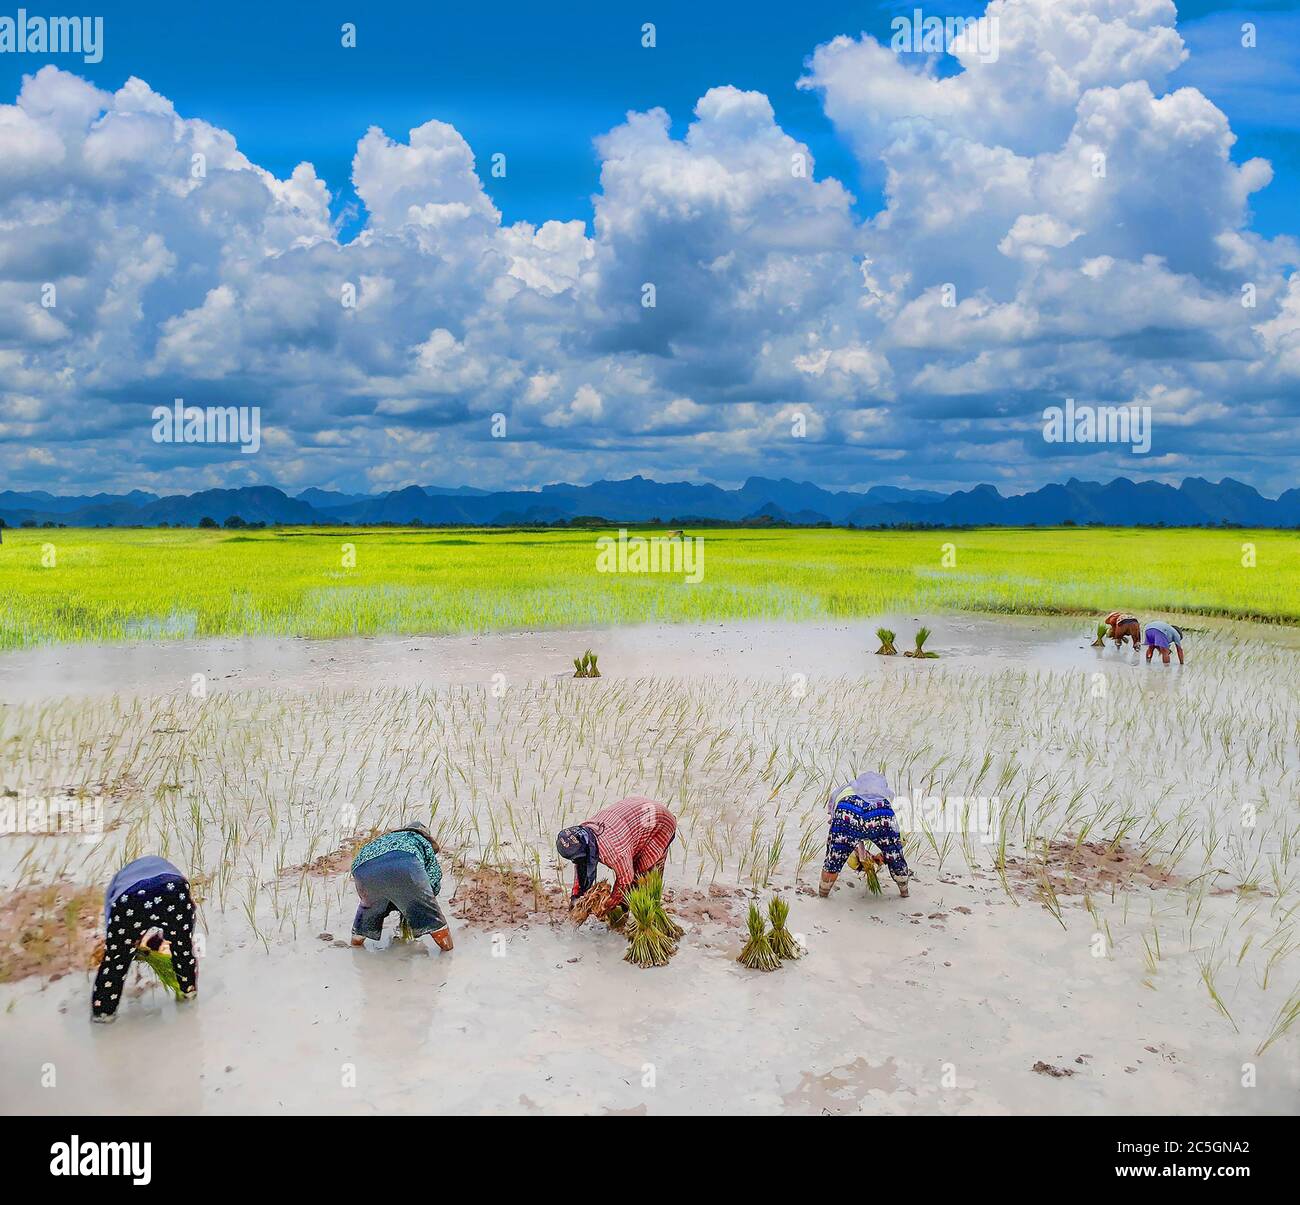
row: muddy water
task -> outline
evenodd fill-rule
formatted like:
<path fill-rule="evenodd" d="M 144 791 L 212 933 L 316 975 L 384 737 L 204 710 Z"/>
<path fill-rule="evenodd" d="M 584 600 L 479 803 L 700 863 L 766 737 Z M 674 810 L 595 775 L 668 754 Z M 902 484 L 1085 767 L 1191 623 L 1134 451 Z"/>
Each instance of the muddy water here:
<path fill-rule="evenodd" d="M 1029 894 L 1009 895 L 987 863 L 951 855 L 942 871 L 920 851 L 912 898 L 871 897 L 847 874 L 829 900 L 795 894 L 790 924 L 810 948 L 807 958 L 768 976 L 740 969 L 736 929 L 697 920 L 668 968 L 642 972 L 622 961 L 623 942 L 593 925 L 579 931 L 525 923 L 497 931 L 454 924 L 458 949 L 446 957 L 418 948 L 344 949 L 352 903 L 346 875 L 337 876 L 329 909 L 269 916 L 263 890 L 258 941 L 241 914 L 241 879 L 224 911 L 209 907 L 199 1002 L 180 1008 L 152 987 L 127 1001 L 115 1026 L 89 1025 L 87 975 L 0 986 L 0 1112 L 59 1112 L 753 1112 L 878 1113 L 1281 1112 L 1300 1099 L 1295 1035 L 1254 1055 L 1296 974 L 1285 958 L 1260 991 L 1261 953 L 1293 898 L 1230 891 L 1254 860 L 1275 856 L 1272 834 L 1205 900 L 1155 886 L 1097 900 L 1110 939 L 1097 955 L 1097 923 L 1078 897 L 1062 900 L 1060 920 Z M 1233 866 L 1238 805 L 1258 799 L 1270 835 L 1294 805 L 1294 763 L 1244 767 L 1236 748 L 1276 744 L 1294 720 L 1294 633 L 1191 621 L 1185 667 L 1148 666 L 1130 651 L 1092 650 L 1086 624 L 1075 620 L 907 615 L 836 625 L 733 624 L 416 639 L 215 641 L 43 650 L 0 656 L 0 695 L 15 720 L 38 722 L 22 705 L 64 698 L 54 731 L 86 709 L 99 717 L 83 731 L 100 735 L 109 695 L 185 696 L 196 673 L 227 706 L 212 709 L 213 736 L 174 725 L 166 708 L 137 717 L 162 777 L 179 776 L 182 799 L 253 802 L 251 832 L 266 848 L 241 851 L 240 873 L 268 882 L 277 844 L 264 836 L 262 791 L 281 792 L 281 816 L 323 806 L 336 781 L 373 775 L 377 792 L 416 797 L 445 788 L 466 811 L 498 805 L 502 794 L 430 775 L 423 714 L 390 701 L 393 735 L 368 735 L 347 688 L 489 686 L 500 673 L 513 685 L 561 676 L 587 646 L 597 651 L 607 683 L 653 678 L 693 683 L 681 732 L 633 732 L 578 706 L 567 728 L 533 703 L 489 699 L 438 734 L 448 760 L 507 785 L 516 766 L 540 779 L 545 806 L 564 791 L 600 790 L 669 760 L 691 789 L 683 835 L 699 853 L 711 807 L 734 809 L 742 842 L 750 814 L 769 811 L 780 773 L 759 777 L 768 745 L 793 748 L 805 765 L 831 773 L 843 760 L 834 729 L 849 733 L 849 751 L 897 760 L 924 744 L 926 765 L 993 747 L 1060 774 L 1057 808 L 1079 783 L 1101 783 L 1126 806 L 1196 809 L 1216 868 Z M 987 705 L 1013 669 L 1113 678 L 1120 737 L 1104 746 L 1053 684 L 1031 708 Z M 763 742 L 742 779 L 736 767 L 750 729 L 727 710 L 749 682 L 792 679 L 870 678 L 860 694 L 878 707 L 835 709 L 811 690 L 812 721 L 779 690 L 760 700 L 751 727 L 781 734 Z M 62 747 L 15 733 L 14 783 L 30 786 Z M 939 660 L 874 657 L 878 623 L 894 628 L 900 650 L 924 622 Z M 391 757 L 333 773 L 340 750 L 374 741 Z M 1210 952 L 1232 1023 L 1210 1006 L 1197 959 Z M 1165 741 L 1182 708 L 1205 718 L 1176 757 Z M 892 681 L 961 673 L 949 692 L 894 691 Z M 1205 749 L 1225 758 L 1228 732 L 1242 779 L 1220 784 Z M 122 806 L 172 806 L 159 777 Z M 142 1088 L 139 1066 L 157 1059 L 169 1066 L 166 1089 Z M 546 759 L 552 741 L 574 750 L 573 770 Z M 673 858 L 671 874 L 692 884 L 697 866 Z M 1257 1087 L 1240 1086 L 1245 1062 L 1258 1064 Z M 1146 951 L 1157 925 L 1164 941 L 1154 962 Z M 0 854 L 20 854 L 24 841 L 6 837 Z M 258 692 L 289 700 L 283 717 Z M 1196 907 L 1194 949 L 1182 940 Z M 41 1087 L 47 1066 L 57 1069 L 56 1087 Z M 1071 1075 L 1036 1074 L 1040 1061 Z M 1210 855 L 1192 846 L 1192 870 Z M 709 765 L 713 739 L 727 754 Z M 1248 646 L 1217 640 L 1248 633 Z"/>
<path fill-rule="evenodd" d="M 1078 619 L 898 614 L 838 624 L 724 623 L 713 625 L 647 625 L 612 629 L 554 630 L 446 637 L 377 637 L 327 641 L 265 638 L 46 647 L 0 655 L 0 701 L 18 702 L 75 695 L 186 692 L 201 673 L 207 690 L 302 689 L 490 683 L 498 673 L 513 682 L 572 675 L 572 659 L 590 648 L 597 653 L 602 674 L 618 678 L 725 676 L 743 678 L 932 672 L 950 668 L 1074 670 L 1086 667 L 1109 673 L 1132 673 L 1141 659 L 1129 650 L 1092 649 L 1089 622 Z M 1188 620 L 1188 654 L 1195 658 L 1197 641 L 1219 631 L 1240 631 L 1241 625 Z M 941 656 L 920 662 L 902 656 L 920 625 L 932 629 L 927 647 Z M 1290 629 L 1256 627 L 1254 638 L 1294 651 L 1298 634 Z M 894 629 L 899 657 L 875 657 L 877 626 Z"/>

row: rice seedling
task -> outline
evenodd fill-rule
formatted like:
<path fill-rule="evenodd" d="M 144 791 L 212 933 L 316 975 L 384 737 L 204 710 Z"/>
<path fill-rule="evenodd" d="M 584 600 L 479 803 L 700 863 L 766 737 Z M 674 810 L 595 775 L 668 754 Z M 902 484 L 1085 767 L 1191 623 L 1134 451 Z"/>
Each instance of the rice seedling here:
<path fill-rule="evenodd" d="M 185 996 L 179 984 L 170 954 L 146 948 L 139 948 L 134 955 L 134 960 L 149 968 L 164 988 L 172 992 L 176 1000 L 183 1000 Z"/>
<path fill-rule="evenodd" d="M 789 902 L 779 894 L 774 894 L 769 902 L 768 913 L 772 928 L 769 940 L 773 952 L 778 959 L 786 960 L 798 959 L 801 955 L 801 950 L 786 925 L 789 913 Z"/>
<path fill-rule="evenodd" d="M 573 676 L 577 678 L 595 678 L 601 676 L 597 663 L 597 657 L 589 648 L 582 656 L 574 659 L 575 672 Z"/>
<path fill-rule="evenodd" d="M 932 633 L 928 628 L 921 626 L 915 634 L 915 648 L 905 652 L 903 656 L 922 659 L 931 658 L 938 658 L 938 654 L 931 651 L 926 651 L 924 646 Z"/>
<path fill-rule="evenodd" d="M 654 901 L 654 914 L 656 926 L 673 942 L 678 941 L 684 934 L 683 928 L 667 914 L 663 901 L 663 893 L 664 885 L 662 871 L 657 868 L 642 876 L 639 885 L 644 887 Z"/>
<path fill-rule="evenodd" d="M 876 629 L 875 633 L 880 642 L 880 646 L 876 651 L 876 655 L 897 655 L 897 650 L 894 644 L 896 633 L 882 626 Z"/>
<path fill-rule="evenodd" d="M 625 925 L 630 938 L 624 959 L 643 968 L 665 966 L 677 949 L 672 940 L 660 927 L 659 917 L 662 905 L 649 885 L 642 883 L 633 887 L 627 897 L 628 917 Z"/>
<path fill-rule="evenodd" d="M 1095 639 L 1089 647 L 1104 647 L 1105 638 L 1109 630 L 1105 623 L 1097 623 L 1096 629 Z"/>
<path fill-rule="evenodd" d="M 749 937 L 737 960 L 746 968 L 764 971 L 772 971 L 780 968 L 781 963 L 772 946 L 763 914 L 756 903 L 751 902 L 747 920 Z"/>
<path fill-rule="evenodd" d="M 575 902 L 570 914 L 574 925 L 580 925 L 593 916 L 602 919 L 610 911 L 612 891 L 609 882 L 602 880 L 596 883 Z"/>
<path fill-rule="evenodd" d="M 878 855 L 868 854 L 863 858 L 856 848 L 850 855 L 846 863 L 848 868 L 863 874 L 868 892 L 873 895 L 878 896 L 883 895 L 883 889 L 879 878 L 878 867 L 884 859 L 878 861 Z"/>
<path fill-rule="evenodd" d="M 1285 1036 L 1300 1019 L 1300 987 L 1299 985 L 1283 1003 L 1276 1014 L 1264 1039 L 1257 1048 L 1255 1052 L 1257 1056 L 1264 1054 L 1273 1044 Z"/>

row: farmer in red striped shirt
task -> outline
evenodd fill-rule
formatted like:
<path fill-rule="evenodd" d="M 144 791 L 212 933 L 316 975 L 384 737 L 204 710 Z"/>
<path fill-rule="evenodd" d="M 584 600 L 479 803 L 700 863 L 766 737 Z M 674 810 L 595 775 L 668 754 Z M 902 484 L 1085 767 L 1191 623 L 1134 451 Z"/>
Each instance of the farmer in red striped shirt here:
<path fill-rule="evenodd" d="M 626 893 L 641 876 L 654 869 L 662 867 L 676 831 L 676 819 L 664 805 L 644 797 L 632 796 L 603 808 L 590 819 L 561 831 L 557 837 L 557 851 L 575 864 L 575 878 L 570 906 L 595 884 L 598 864 L 603 864 L 614 872 L 615 880 L 610 899 L 610 918 L 615 924 L 622 914 L 614 914 L 612 908 L 623 906 Z"/>

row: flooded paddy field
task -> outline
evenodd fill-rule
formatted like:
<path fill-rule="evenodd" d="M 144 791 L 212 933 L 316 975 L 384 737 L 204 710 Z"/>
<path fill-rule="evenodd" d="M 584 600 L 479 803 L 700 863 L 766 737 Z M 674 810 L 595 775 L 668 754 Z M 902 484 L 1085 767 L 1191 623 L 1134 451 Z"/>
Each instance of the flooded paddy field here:
<path fill-rule="evenodd" d="M 1188 618 L 1186 666 L 1149 664 L 1128 650 L 1096 649 L 1080 620 L 903 613 L 866 622 L 667 625 L 471 636 L 221 640 L 29 649 L 0 656 L 0 803 L 92 818 L 81 832 L 10 831 L 0 838 L 0 1108 L 10 1112 L 436 1111 L 963 1113 L 1122 1112 L 1243 1113 L 1291 1110 L 1300 1098 L 1297 1044 L 1300 665 L 1293 629 Z M 668 967 L 643 971 L 621 960 L 625 942 L 596 922 L 568 925 L 554 833 L 631 793 L 661 799 L 680 819 L 666 874 L 670 901 L 687 932 Z M 123 862 L 144 852 L 161 853 L 188 871 L 201 902 L 200 1000 L 183 1008 L 137 977 L 113 1027 L 89 1025 L 90 952 L 79 917 Z M 456 950 L 350 948 L 350 853 L 371 831 L 423 819 L 440 839 Z M 844 873 L 828 900 L 816 897 L 829 790 L 865 769 L 882 769 L 894 790 L 915 880 L 909 899 Z M 747 906 L 782 891 L 807 955 L 766 976 L 737 965 Z M 935 660 L 875 656 L 877 624 L 896 629 L 903 650 L 916 626 L 930 626 Z M 162 1056 L 175 1071 L 168 1099 L 142 1100 L 133 1067 Z M 575 681 L 572 658 L 595 650 L 603 676 Z M 57 1087 L 38 1092 L 47 1063 L 58 1069 Z"/>

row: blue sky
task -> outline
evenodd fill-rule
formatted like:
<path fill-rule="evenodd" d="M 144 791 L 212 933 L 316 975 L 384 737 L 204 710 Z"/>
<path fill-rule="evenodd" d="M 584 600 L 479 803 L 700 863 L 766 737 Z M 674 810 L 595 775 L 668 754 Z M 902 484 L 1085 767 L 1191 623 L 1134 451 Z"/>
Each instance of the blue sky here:
<path fill-rule="evenodd" d="M 9 348 L 10 390 L 0 381 L 0 465 L 14 483 L 49 488 L 184 488 L 258 480 L 367 490 L 442 479 L 499 485 L 633 473 L 735 483 L 751 473 L 803 475 L 830 485 L 967 485 L 985 478 L 1012 490 L 1067 476 L 1240 476 L 1270 493 L 1296 480 L 1296 348 L 1291 281 L 1300 169 L 1300 16 L 1293 5 L 1180 4 L 1176 33 L 1189 55 L 1180 63 L 1161 19 L 1126 18 L 1146 59 L 1131 80 L 1155 97 L 1192 87 L 1225 116 L 1235 140 L 1222 170 L 1209 143 L 1181 153 L 1183 131 L 1203 131 L 1207 109 L 1133 119 L 1139 99 L 1103 103 L 1126 79 L 1100 49 L 1074 71 L 1081 95 L 1095 85 L 1091 131 L 1133 130 L 1134 155 L 1118 169 L 1151 177 L 1118 201 L 1083 207 L 1049 180 L 952 219 L 948 238 L 925 216 L 968 189 L 955 139 L 1044 179 L 1057 171 L 1078 113 L 1021 94 L 1011 54 L 995 65 L 1002 81 L 950 111 L 931 85 L 920 135 L 901 74 L 884 94 L 860 94 L 859 35 L 889 44 L 891 18 L 915 5 L 658 3 L 638 12 L 607 4 L 455 6 L 408 4 L 108 5 L 103 62 L 0 53 L 0 105 L 46 62 L 99 91 L 84 112 L 137 111 L 117 90 L 135 76 L 182 119 L 229 133 L 244 160 L 221 164 L 232 190 L 254 167 L 285 183 L 304 161 L 329 198 L 277 195 L 256 215 L 242 190 L 213 209 L 174 210 L 158 155 L 114 146 L 113 171 L 63 177 L 73 144 L 8 187 L 0 164 L 0 219 L 62 232 L 45 268 L 0 268 L 0 356 Z M 254 459 L 217 449 L 137 447 L 129 413 L 182 392 L 192 402 L 257 404 L 277 437 Z M 1084 400 L 1153 406 L 1156 454 L 1044 446 L 1032 416 L 1070 391 Z M 810 152 L 820 189 L 809 207 L 757 185 L 749 202 L 701 203 L 691 172 L 723 166 L 731 193 L 744 193 L 758 153 L 784 155 L 787 144 Z M 294 289 L 333 288 L 331 273 L 402 307 L 365 332 L 267 314 Z M 1127 331 L 1064 301 L 1068 271 L 1109 275 L 1131 318 Z M 139 242 L 157 251 L 127 321 L 114 308 L 125 270 L 118 250 Z M 1254 334 L 1205 315 L 1238 288 L 1237 276 L 1260 287 Z M 397 207 L 381 217 L 357 193 L 358 146 L 374 126 L 387 137 L 363 178 Z M 455 238 L 407 216 L 426 197 L 466 208 Z M 666 300 L 649 316 L 619 306 L 667 260 Z M 31 315 L 31 286 L 61 264 L 68 279 L 61 308 Z M 938 340 L 930 293 L 952 279 L 963 327 Z M 505 277 L 468 283 L 489 250 L 515 260 Z M 437 152 L 415 154 L 407 131 L 437 121 Z M 204 135 L 157 123 L 148 137 L 198 147 Z M 483 433 L 492 413 L 510 415 L 512 435 L 492 443 Z M 811 435 L 796 444 L 782 438 L 795 411 L 811 419 Z M 700 98 L 726 86 L 737 91 L 697 119 Z M 979 15 L 979 5 L 934 4 L 925 14 Z M 668 114 L 662 131 L 626 120 L 659 108 Z M 954 58 L 939 58 L 932 83 L 963 74 Z M 853 44 L 813 65 L 813 52 L 840 36 Z M 1005 102 L 1004 130 L 972 113 Z M 96 218 L 78 237 L 69 227 L 80 204 Z M 1241 22 L 1258 25 L 1259 46 L 1242 52 Z M 357 48 L 339 47 L 343 22 L 357 22 Z M 849 289 L 880 267 L 866 303 Z M 677 174 L 633 180 L 632 162 Z M 401 247 L 426 270 L 404 281 Z M 486 170 L 494 152 L 508 156 L 505 179 Z M 642 48 L 641 21 L 655 22 L 656 48 Z M 27 4 L 29 13 L 71 13 L 67 5 Z M 1258 156 L 1271 164 L 1271 182 L 1246 165 Z M 514 223 L 535 231 L 521 256 Z M 456 259 L 477 238 L 484 254 Z M 323 362 L 313 379 L 303 348 Z"/>
<path fill-rule="evenodd" d="M 189 7 L 157 1 L 107 6 L 104 61 L 87 67 L 71 55 L 49 58 L 111 91 L 134 73 L 180 108 L 231 131 L 248 157 L 284 177 L 303 159 L 311 160 L 335 194 L 339 211 L 356 200 L 348 179 L 356 142 L 372 124 L 396 134 L 436 117 L 455 125 L 478 155 L 503 150 L 511 157 L 509 177 L 484 181 L 506 220 L 590 219 L 600 169 L 591 140 L 620 121 L 629 109 L 667 108 L 680 134 L 697 99 L 712 86 L 725 83 L 766 93 L 782 126 L 812 148 L 821 173 L 836 176 L 857 191 L 858 211 L 868 215 L 880 201 L 879 182 L 863 172 L 828 123 L 815 96 L 795 86 L 811 48 L 839 34 L 867 32 L 888 41 L 892 17 L 918 7 L 910 3 L 701 4 L 696 0 L 658 0 L 641 14 L 598 2 L 556 5 L 547 13 L 534 4 L 505 0 L 489 7 L 384 1 L 368 13 L 355 3 L 313 3 L 309 21 L 301 7 L 238 2 Z M 1285 79 L 1236 72 L 1218 34 L 1230 23 L 1300 13 L 1300 6 L 1282 1 L 1235 6 L 1203 1 L 1178 4 L 1180 29 L 1194 56 L 1174 82 L 1197 83 L 1232 119 L 1238 158 L 1266 155 L 1278 173 L 1272 186 L 1254 200 L 1257 230 L 1269 234 L 1294 231 L 1300 185 L 1300 23 L 1288 23 L 1278 54 L 1290 66 Z M 0 96 L 15 94 L 31 62 L 0 55 Z M 945 0 L 920 6 L 926 13 L 972 15 L 978 6 Z M 360 25 L 355 52 L 340 57 L 338 30 L 346 20 Z M 638 33 L 643 19 L 657 25 L 657 55 L 644 54 Z M 64 4 L 27 3 L 27 11 L 64 14 L 82 10 Z M 358 227 L 360 214 L 346 224 L 345 237 Z"/>

